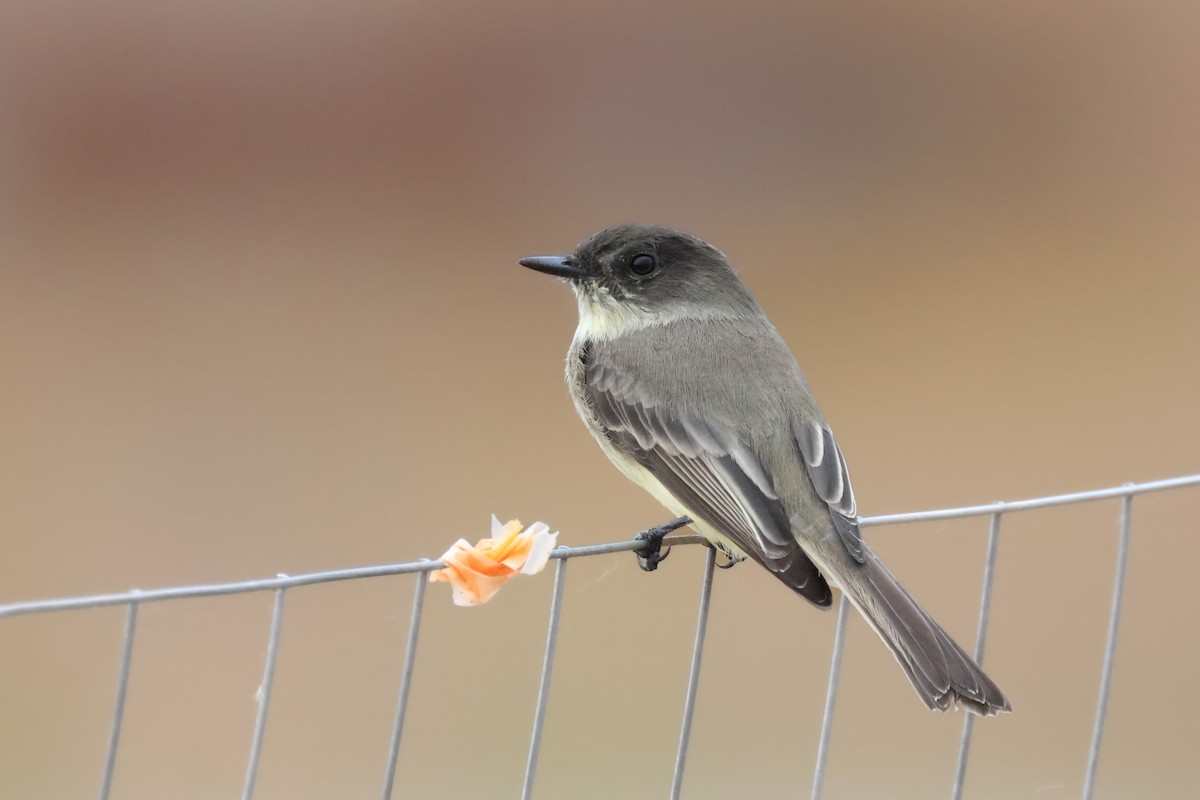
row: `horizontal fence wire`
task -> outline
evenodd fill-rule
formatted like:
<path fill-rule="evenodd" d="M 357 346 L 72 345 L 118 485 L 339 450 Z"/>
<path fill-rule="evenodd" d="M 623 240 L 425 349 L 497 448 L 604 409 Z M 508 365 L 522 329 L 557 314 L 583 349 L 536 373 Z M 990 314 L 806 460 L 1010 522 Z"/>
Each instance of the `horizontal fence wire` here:
<path fill-rule="evenodd" d="M 431 572 L 445 566 L 444 561 L 423 559 L 413 562 L 340 569 L 262 579 L 146 590 L 134 589 L 124 592 L 0 604 L 0 617 L 127 604 L 224 595 L 292 588 L 323 583 L 394 575 Z M 1200 474 L 1176 478 L 1034 499 L 946 509 L 858 518 L 860 527 L 869 527 L 1007 513 L 1157 492 L 1200 484 Z M 643 540 L 631 539 L 609 543 L 572 547 L 557 547 L 550 554 L 551 559 L 573 558 L 639 550 L 647 543 Z M 706 541 L 702 536 L 688 534 L 672 536 L 668 541 L 673 545 L 698 544 Z"/>
<path fill-rule="evenodd" d="M 133 589 L 125 592 L 0 604 L 0 618 L 21 615 L 121 605 L 239 594 L 292 588 L 340 581 L 418 573 L 427 573 L 443 568 L 445 561 L 422 559 L 413 562 L 329 570 L 295 575 L 281 574 L 274 578 L 174 587 L 151 590 Z M 633 539 L 603 544 L 554 548 L 549 559 L 563 559 L 635 551 L 647 546 L 644 540 Z M 699 544 L 705 541 L 703 537 L 692 534 L 672 536 L 668 541 L 673 545 Z"/>
<path fill-rule="evenodd" d="M 132 661 L 138 608 L 145 603 L 266 591 L 275 592 L 275 602 L 267 639 L 264 669 L 242 797 L 247 800 L 253 796 L 263 745 L 281 629 L 285 593 L 292 588 L 340 581 L 406 574 L 425 575 L 444 566 L 444 561 L 424 559 L 412 562 L 332 570 L 263 579 L 18 602 L 0 604 L 0 618 L 122 605 L 126 607 L 115 700 L 99 793 L 101 800 L 109 797 L 117 756 Z M 1090 800 L 1094 790 L 1112 676 L 1123 598 L 1131 525 L 1132 498 L 1138 495 L 1200 485 L 1200 474 L 1163 480 L 1026 500 L 911 513 L 859 518 L 860 526 L 868 527 L 982 516 L 991 517 L 975 646 L 976 660 L 983 661 L 1001 519 L 1003 514 L 1117 498 L 1122 500 L 1115 575 L 1094 725 L 1084 776 L 1083 800 Z M 558 561 L 552 597 L 546 647 L 534 716 L 522 799 L 532 796 L 547 707 L 560 620 L 568 559 L 643 550 L 648 542 L 644 536 L 604 544 L 554 548 L 549 557 Z M 680 796 L 696 701 L 711 596 L 715 552 L 710 548 L 705 562 L 691 664 L 681 717 L 681 730 L 670 794 L 672 800 Z M 385 800 L 392 796 L 407 704 L 413 678 L 426 581 L 418 579 L 416 586 L 381 796 Z M 840 601 L 812 787 L 813 800 L 821 797 L 830 744 L 844 644 L 848 602 Z M 963 794 L 974 717 L 965 715 L 951 797 L 956 800 Z M 670 545 L 701 544 L 707 540 L 695 534 L 674 534 L 664 541 Z M 646 532 L 662 534 L 688 522 L 685 517 Z"/>

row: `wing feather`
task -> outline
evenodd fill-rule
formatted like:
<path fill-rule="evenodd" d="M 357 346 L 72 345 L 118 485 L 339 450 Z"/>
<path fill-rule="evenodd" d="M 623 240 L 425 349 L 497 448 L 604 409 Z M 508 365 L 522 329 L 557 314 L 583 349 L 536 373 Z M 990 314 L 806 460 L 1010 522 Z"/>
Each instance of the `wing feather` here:
<path fill-rule="evenodd" d="M 832 598 L 828 584 L 801 548 L 791 530 L 788 515 L 763 464 L 749 445 L 739 440 L 733 428 L 672 409 L 647 398 L 634 396 L 633 382 L 611 366 L 592 364 L 587 367 L 584 386 L 592 412 L 608 440 L 651 472 L 660 483 L 686 507 L 733 542 L 741 551 L 778 575 L 789 586 L 815 604 L 828 607 Z"/>
<path fill-rule="evenodd" d="M 817 493 L 828 505 L 832 521 L 848 553 L 859 563 L 865 563 L 865 550 L 857 520 L 857 507 L 846 464 L 839 447 L 829 427 L 822 422 L 798 422 L 793 427 L 793 437 L 799 448 L 810 478 Z"/>

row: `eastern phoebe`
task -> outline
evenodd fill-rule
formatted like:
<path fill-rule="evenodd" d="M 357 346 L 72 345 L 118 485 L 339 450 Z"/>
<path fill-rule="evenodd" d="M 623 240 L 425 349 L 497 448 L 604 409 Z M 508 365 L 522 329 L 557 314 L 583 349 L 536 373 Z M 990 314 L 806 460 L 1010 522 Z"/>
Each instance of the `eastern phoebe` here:
<path fill-rule="evenodd" d="M 817 607 L 831 606 L 831 586 L 842 590 L 891 651 L 923 701 L 931 709 L 945 710 L 956 704 L 985 716 L 1012 709 L 1004 693 L 914 600 L 860 537 L 855 500 L 843 456 L 788 348 L 720 251 L 696 237 L 655 225 L 622 225 L 600 231 L 579 245 L 572 255 L 524 258 L 520 265 L 566 279 L 577 295 L 580 319 L 567 357 L 567 381 L 578 413 L 613 463 L 675 514 L 691 516 L 696 529 L 733 559 L 751 558 Z"/>

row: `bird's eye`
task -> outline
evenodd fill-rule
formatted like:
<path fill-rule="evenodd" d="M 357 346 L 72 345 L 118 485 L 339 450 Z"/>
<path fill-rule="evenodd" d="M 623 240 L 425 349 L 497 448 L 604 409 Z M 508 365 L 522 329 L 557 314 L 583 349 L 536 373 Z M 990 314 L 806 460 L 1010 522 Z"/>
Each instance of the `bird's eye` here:
<path fill-rule="evenodd" d="M 631 271 L 635 274 L 641 276 L 647 276 L 656 270 L 658 266 L 657 259 L 652 255 L 643 253 L 633 256 L 629 263 Z"/>

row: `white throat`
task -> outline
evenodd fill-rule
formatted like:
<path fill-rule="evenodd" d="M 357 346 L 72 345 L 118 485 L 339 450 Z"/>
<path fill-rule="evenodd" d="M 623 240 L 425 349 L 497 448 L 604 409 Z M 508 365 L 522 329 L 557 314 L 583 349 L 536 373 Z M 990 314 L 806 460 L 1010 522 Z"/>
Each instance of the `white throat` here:
<path fill-rule="evenodd" d="M 669 319 L 662 319 L 660 315 L 654 314 L 632 302 L 616 300 L 607 289 L 600 287 L 588 290 L 573 286 L 578 301 L 579 321 L 575 336 L 576 340 L 609 341 L 647 327 L 664 324 L 674 319 L 676 315 L 668 315 Z"/>
<path fill-rule="evenodd" d="M 683 302 L 666 309 L 652 311 L 630 300 L 618 300 L 605 288 L 600 286 L 585 289 L 573 284 L 579 307 L 579 321 L 574 337 L 576 341 L 610 341 L 625 335 L 654 326 L 663 326 L 683 320 L 737 319 L 746 315 L 734 308 L 717 305 L 704 305 Z"/>

